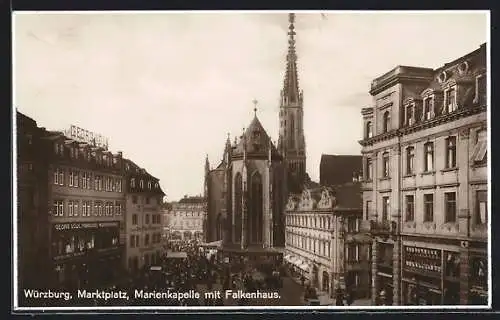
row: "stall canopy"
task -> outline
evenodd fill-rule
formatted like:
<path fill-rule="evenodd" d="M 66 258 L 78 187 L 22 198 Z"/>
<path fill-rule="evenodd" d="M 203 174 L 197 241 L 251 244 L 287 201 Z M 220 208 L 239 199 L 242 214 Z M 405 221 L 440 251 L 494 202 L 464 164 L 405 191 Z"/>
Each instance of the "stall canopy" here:
<path fill-rule="evenodd" d="M 220 241 L 215 241 L 208 243 L 202 243 L 201 245 L 202 247 L 211 248 L 216 248 L 221 246 L 222 244 L 222 240 L 218 240 Z"/>
<path fill-rule="evenodd" d="M 166 257 L 169 258 L 175 258 L 182 259 L 187 258 L 187 253 L 185 252 L 167 252 Z"/>

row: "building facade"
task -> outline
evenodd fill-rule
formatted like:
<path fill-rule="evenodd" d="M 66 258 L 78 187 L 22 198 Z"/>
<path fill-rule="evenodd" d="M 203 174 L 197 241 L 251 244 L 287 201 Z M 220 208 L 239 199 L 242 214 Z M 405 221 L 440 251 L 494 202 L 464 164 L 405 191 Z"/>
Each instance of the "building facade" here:
<path fill-rule="evenodd" d="M 372 296 L 374 303 L 400 305 L 438 305 L 487 304 L 487 276 L 488 198 L 486 66 L 486 44 L 480 48 L 437 69 L 399 66 L 373 81 L 370 92 L 373 97 L 373 106 L 362 110 L 364 135 L 361 141 L 364 166 L 363 188 L 364 216 L 370 223 L 368 228 L 373 237 L 372 252 Z"/>
<path fill-rule="evenodd" d="M 123 260 L 124 264 L 130 273 L 134 273 L 142 269 L 158 263 L 163 253 L 163 245 L 162 236 L 164 230 L 162 220 L 163 210 L 162 206 L 164 193 L 159 184 L 159 180 L 140 167 L 130 160 L 126 159 L 124 164 L 125 182 L 125 230 L 126 247 L 125 256 Z"/>
<path fill-rule="evenodd" d="M 367 298 L 370 293 L 370 239 L 368 235 L 360 232 L 360 227 L 362 219 L 362 205 L 359 182 L 355 182 L 333 187 L 322 187 L 304 190 L 301 196 L 293 195 L 289 197 L 286 209 L 286 247 L 284 260 L 294 269 L 304 276 L 312 286 L 333 296 L 336 288 L 347 289 L 357 298 Z"/>
<path fill-rule="evenodd" d="M 123 219 L 124 201 L 121 152 L 114 154 L 104 148 L 67 136 L 64 132 L 50 131 L 38 127 L 35 121 L 18 112 L 17 117 L 18 139 L 18 201 L 19 259 L 20 284 L 39 287 L 71 289 L 104 285 L 120 277 L 122 270 L 120 262 L 123 254 L 123 244 L 120 237 Z"/>
<path fill-rule="evenodd" d="M 192 197 L 185 196 L 184 198 L 177 202 L 173 202 L 171 205 L 172 207 L 169 213 L 169 220 L 170 240 L 183 240 L 187 241 L 192 240 L 205 241 L 204 226 L 206 218 L 206 202 L 205 198 L 200 196 Z"/>

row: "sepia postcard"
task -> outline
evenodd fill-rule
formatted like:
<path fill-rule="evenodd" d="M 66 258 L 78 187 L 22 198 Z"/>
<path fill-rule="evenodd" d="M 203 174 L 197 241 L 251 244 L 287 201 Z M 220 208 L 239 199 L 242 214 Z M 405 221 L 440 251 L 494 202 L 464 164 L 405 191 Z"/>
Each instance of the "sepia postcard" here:
<path fill-rule="evenodd" d="M 163 11 L 53 12 L 13 12 L 13 157 L 14 311 L 136 310 L 327 309 L 357 310 L 491 308 L 490 175 L 490 17 L 488 11 L 216 11 L 167 12 Z"/>

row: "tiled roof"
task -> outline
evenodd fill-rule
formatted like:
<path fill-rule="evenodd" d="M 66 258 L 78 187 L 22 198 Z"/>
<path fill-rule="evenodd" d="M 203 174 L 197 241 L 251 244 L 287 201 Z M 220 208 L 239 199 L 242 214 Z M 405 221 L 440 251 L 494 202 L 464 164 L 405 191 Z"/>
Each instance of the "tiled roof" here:
<path fill-rule="evenodd" d="M 357 209 L 362 210 L 362 205 L 363 201 L 362 198 L 361 183 L 351 183 L 353 182 L 333 187 L 336 200 L 336 204 L 335 209 L 339 210 L 344 209 Z"/>
<path fill-rule="evenodd" d="M 265 130 L 259 120 L 257 116 L 255 116 L 248 128 L 245 131 L 242 137 L 237 145 L 233 150 L 233 156 L 241 156 L 244 151 L 244 145 L 246 141 L 246 150 L 248 155 L 250 154 L 254 155 L 267 156 L 269 149 L 269 145 L 271 145 L 271 152 L 273 158 L 279 157 L 279 153 Z"/>
<path fill-rule="evenodd" d="M 178 203 L 203 203 L 205 202 L 205 198 L 200 196 L 193 196 L 189 197 L 185 196 L 185 197 L 178 201 Z"/>
<path fill-rule="evenodd" d="M 362 171 L 362 155 L 329 155 L 323 154 L 320 163 L 320 185 L 325 186 L 340 185 L 352 182 L 353 180 L 353 176 L 359 175 Z"/>

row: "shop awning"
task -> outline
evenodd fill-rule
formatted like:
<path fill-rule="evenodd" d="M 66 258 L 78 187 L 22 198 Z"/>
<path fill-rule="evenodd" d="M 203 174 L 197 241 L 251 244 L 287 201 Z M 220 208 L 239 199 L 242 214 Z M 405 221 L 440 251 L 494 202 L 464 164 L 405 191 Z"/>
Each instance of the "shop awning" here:
<path fill-rule="evenodd" d="M 166 257 L 169 258 L 179 258 L 184 259 L 182 258 L 187 258 L 187 253 L 185 252 L 167 252 L 167 253 Z"/>

